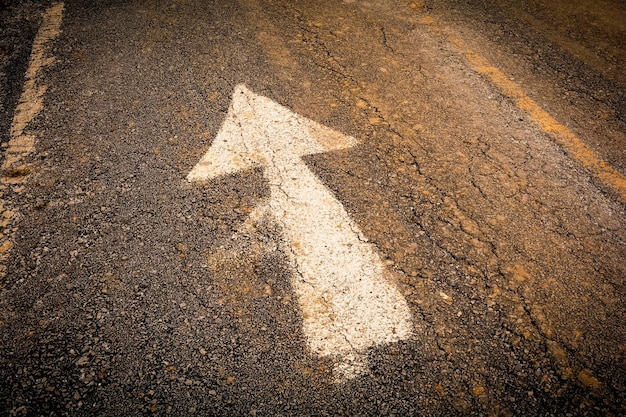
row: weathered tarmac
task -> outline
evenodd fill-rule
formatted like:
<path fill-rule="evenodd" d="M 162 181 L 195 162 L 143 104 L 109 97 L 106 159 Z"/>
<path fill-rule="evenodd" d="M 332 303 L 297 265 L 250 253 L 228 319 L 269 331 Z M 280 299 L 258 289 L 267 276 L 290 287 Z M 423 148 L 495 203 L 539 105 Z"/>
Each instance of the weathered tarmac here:
<path fill-rule="evenodd" d="M 186 0 L 136 2 L 75 0 L 62 3 L 15 2 L 2 13 L 2 99 L 7 112 L 0 120 L 3 145 L 0 315 L 0 414 L 7 415 L 615 415 L 626 414 L 626 149 L 625 6 L 619 2 L 486 1 L 476 5 L 456 0 L 433 2 L 240 0 L 227 2 Z M 227 138 L 247 148 L 215 154 L 239 168 L 188 182 L 188 175 L 210 149 L 218 149 L 217 138 Z M 40 47 L 40 68 L 30 73 L 23 51 L 37 51 L 37 35 L 57 11 L 62 18 Z M 249 90 L 264 105 L 235 104 L 234 93 Z M 358 285 L 357 268 L 382 291 Z M 260 143 L 277 147 L 249 151 Z M 296 148 L 298 160 L 281 145 Z M 391 309 L 381 299 L 395 300 Z"/>

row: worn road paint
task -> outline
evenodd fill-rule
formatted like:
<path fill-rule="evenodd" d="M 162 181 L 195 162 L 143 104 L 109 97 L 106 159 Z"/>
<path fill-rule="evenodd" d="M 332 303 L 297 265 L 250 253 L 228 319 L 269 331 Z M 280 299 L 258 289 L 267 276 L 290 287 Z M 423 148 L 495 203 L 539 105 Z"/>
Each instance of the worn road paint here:
<path fill-rule="evenodd" d="M 512 81 L 500 70 L 479 54 L 469 48 L 463 41 L 447 30 L 432 16 L 424 15 L 421 20 L 423 24 L 432 26 L 445 35 L 452 44 L 459 48 L 460 52 L 476 71 L 484 76 L 504 94 L 512 100 L 521 110 L 527 113 L 542 130 L 552 136 L 571 158 L 577 161 L 581 164 L 599 179 L 601 183 L 615 191 L 624 203 L 626 203 L 626 176 L 605 161 L 590 147 L 567 127 L 558 121 L 527 95 L 519 85 Z M 413 3 L 409 6 L 416 10 L 420 10 L 420 6 Z"/>
<path fill-rule="evenodd" d="M 33 152 L 35 140 L 34 136 L 25 133 L 24 131 L 28 124 L 35 118 L 42 108 L 44 95 L 47 89 L 47 85 L 40 83 L 40 72 L 46 66 L 52 63 L 54 59 L 50 54 L 48 48 L 51 42 L 59 35 L 64 6 L 64 3 L 57 3 L 46 10 L 43 16 L 43 21 L 34 40 L 28 68 L 25 75 L 24 87 L 11 124 L 10 138 L 6 152 L 6 158 L 2 167 L 4 171 L 13 168 L 27 155 Z"/>
<path fill-rule="evenodd" d="M 17 214 L 16 207 L 12 210 L 6 207 L 5 195 L 9 186 L 14 186 L 13 191 L 18 191 L 22 189 L 20 185 L 30 172 L 29 166 L 23 165 L 23 159 L 35 150 L 35 136 L 24 132 L 28 125 L 37 115 L 43 106 L 43 98 L 48 86 L 41 83 L 41 72 L 44 67 L 51 64 L 54 60 L 50 53 L 50 44 L 59 34 L 64 7 L 64 3 L 55 3 L 44 12 L 42 23 L 34 39 L 28 68 L 25 74 L 25 80 L 23 90 L 15 110 L 10 130 L 10 136 L 0 174 L 0 278 L 6 274 L 6 268 L 4 264 L 13 245 L 13 241 L 16 231 L 15 225 Z"/>
<path fill-rule="evenodd" d="M 461 49 L 465 57 L 475 70 L 485 76 L 507 96 L 512 99 L 521 110 L 525 111 L 542 130 L 552 136 L 558 144 L 562 146 L 569 156 L 580 163 L 599 178 L 602 183 L 616 191 L 624 202 L 626 202 L 626 176 L 617 170 L 607 162 L 602 160 L 600 156 L 567 127 L 555 119 L 538 104 L 524 93 L 522 89 L 497 68 L 491 65 L 485 58 L 466 48 L 464 42 L 450 35 L 450 40 Z"/>
<path fill-rule="evenodd" d="M 284 240 L 294 271 L 292 282 L 302 311 L 304 332 L 313 353 L 335 359 L 335 376 L 339 382 L 367 372 L 366 350 L 371 347 L 408 338 L 412 330 L 410 311 L 405 299 L 385 277 L 385 269 L 373 245 L 368 243 L 357 226 L 349 217 L 342 205 L 301 160 L 302 156 L 353 147 L 357 141 L 302 117 L 266 98 L 255 94 L 243 86 L 238 86 L 235 90 L 229 113 L 210 149 L 188 175 L 188 181 L 206 180 L 256 166 L 262 166 L 270 188 L 270 199 L 256 210 L 246 222 L 250 226 L 267 217 L 272 218 L 281 226 Z"/>

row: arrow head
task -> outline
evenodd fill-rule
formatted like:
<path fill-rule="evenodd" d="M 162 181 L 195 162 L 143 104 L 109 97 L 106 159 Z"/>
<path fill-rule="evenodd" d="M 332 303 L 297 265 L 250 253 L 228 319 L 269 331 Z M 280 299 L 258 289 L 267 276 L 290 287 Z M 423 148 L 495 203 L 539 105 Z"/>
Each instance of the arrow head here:
<path fill-rule="evenodd" d="M 357 144 L 356 139 L 342 134 L 301 116 L 265 97 L 256 94 L 243 85 L 238 85 L 235 89 L 226 119 L 208 151 L 187 176 L 188 181 L 207 180 L 257 166 L 275 166 L 279 169 L 282 164 L 294 163 L 294 159 L 307 155 L 352 147 Z"/>

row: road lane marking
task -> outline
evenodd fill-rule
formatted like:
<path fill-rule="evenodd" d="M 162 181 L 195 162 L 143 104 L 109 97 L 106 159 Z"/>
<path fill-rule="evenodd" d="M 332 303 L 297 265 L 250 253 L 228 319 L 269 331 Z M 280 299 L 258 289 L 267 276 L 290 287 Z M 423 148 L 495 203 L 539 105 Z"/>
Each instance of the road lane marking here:
<path fill-rule="evenodd" d="M 52 5 L 44 12 L 42 23 L 34 39 L 22 93 L 15 111 L 10 130 L 9 141 L 6 148 L 0 176 L 0 277 L 4 277 L 7 268 L 4 264 L 13 245 L 16 228 L 17 208 L 7 208 L 6 193 L 19 191 L 24 187 L 20 186 L 30 172 L 30 168 L 23 164 L 23 159 L 35 150 L 35 135 L 25 133 L 27 126 L 39 113 L 43 105 L 43 98 L 48 86 L 41 83 L 41 71 L 55 60 L 50 53 L 50 46 L 53 40 L 59 35 L 64 6 L 63 2 Z M 12 191 L 8 191 L 9 186 L 13 187 Z"/>
<path fill-rule="evenodd" d="M 283 238 L 293 269 L 292 284 L 300 304 L 304 331 L 311 351 L 320 356 L 333 358 L 335 362 L 334 373 L 338 383 L 367 372 L 367 348 L 408 338 L 412 333 L 411 314 L 405 299 L 385 277 L 386 271 L 374 246 L 368 242 L 341 204 L 307 166 L 302 160 L 302 156 L 353 147 L 357 144 L 356 139 L 339 133 L 298 115 L 267 98 L 258 95 L 241 85 L 236 87 L 227 117 L 209 150 L 187 176 L 188 181 L 203 181 L 261 165 L 270 188 L 270 199 L 257 208 L 245 222 L 249 227 L 265 219 L 273 219 L 281 226 Z"/>
<path fill-rule="evenodd" d="M 570 157 L 578 162 L 598 178 L 603 185 L 608 187 L 618 194 L 624 204 L 626 201 L 626 176 L 604 160 L 590 147 L 568 128 L 553 117 L 526 94 L 520 86 L 511 80 L 504 73 L 494 66 L 485 58 L 471 49 L 463 41 L 446 29 L 434 18 L 424 14 L 421 18 L 422 23 L 434 27 L 445 36 L 450 42 L 456 46 L 475 71 L 484 76 L 506 96 L 510 98 L 522 111 L 526 112 L 537 125 L 554 139 Z M 419 4 L 412 3 L 410 7 L 416 10 L 422 9 Z"/>
<path fill-rule="evenodd" d="M 460 39 L 450 36 L 450 40 L 461 49 L 465 57 L 475 70 L 485 76 L 508 97 L 513 100 L 520 109 L 526 112 L 541 129 L 552 136 L 565 150 L 569 156 L 580 163 L 599 178 L 602 183 L 616 191 L 624 202 L 626 202 L 626 176 L 618 171 L 607 162 L 601 159 L 599 155 L 568 128 L 554 118 L 532 99 L 524 93 L 522 89 L 497 68 L 493 66 L 483 57 L 468 49 Z"/>
<path fill-rule="evenodd" d="M 28 68 L 25 74 L 25 81 L 22 93 L 14 114 L 11 126 L 10 137 L 4 163 L 2 167 L 3 171 L 13 168 L 26 156 L 34 151 L 35 137 L 24 132 L 27 126 L 39 113 L 43 104 L 43 98 L 48 86 L 40 82 L 40 74 L 43 68 L 54 62 L 54 57 L 50 56 L 49 45 L 60 33 L 60 26 L 64 7 L 64 3 L 57 3 L 49 8 L 44 12 L 43 21 L 34 40 Z"/>

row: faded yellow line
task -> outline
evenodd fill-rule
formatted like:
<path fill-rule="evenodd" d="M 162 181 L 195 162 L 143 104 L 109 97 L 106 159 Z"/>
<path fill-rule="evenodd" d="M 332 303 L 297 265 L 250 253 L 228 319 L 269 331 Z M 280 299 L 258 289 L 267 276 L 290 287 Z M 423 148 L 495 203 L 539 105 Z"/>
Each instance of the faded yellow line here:
<path fill-rule="evenodd" d="M 22 93 L 12 121 L 9 140 L 0 172 L 0 277 L 4 277 L 7 268 L 4 264 L 13 245 L 13 241 L 17 228 L 18 209 L 14 207 L 10 208 L 6 198 L 7 194 L 20 192 L 25 188 L 21 185 L 30 172 L 30 167 L 24 163 L 24 159 L 35 150 L 35 136 L 26 131 L 28 126 L 40 112 L 47 86 L 41 83 L 41 72 L 44 67 L 50 65 L 54 60 L 50 53 L 50 44 L 59 35 L 64 6 L 63 2 L 52 5 L 44 12 L 42 23 L 34 39 L 28 68 L 25 74 L 25 80 Z"/>
<path fill-rule="evenodd" d="M 23 132 L 29 123 L 37 116 L 43 105 L 43 97 L 47 89 L 46 85 L 39 83 L 39 74 L 42 68 L 52 63 L 55 59 L 48 55 L 48 46 L 51 40 L 58 36 L 64 7 L 64 3 L 58 3 L 48 8 L 44 13 L 42 23 L 34 40 L 28 68 L 25 75 L 25 81 L 22 94 L 16 108 L 12 122 L 9 141 L 5 160 L 2 167 L 4 171 L 13 168 L 25 156 L 34 151 L 34 137 Z"/>
<path fill-rule="evenodd" d="M 521 87 L 509 79 L 504 73 L 494 66 L 486 59 L 471 49 L 460 39 L 446 30 L 432 16 L 425 15 L 421 16 L 421 23 L 434 26 L 447 37 L 449 41 L 457 47 L 465 58 L 472 66 L 474 70 L 488 78 L 502 93 L 514 101 L 519 108 L 527 113 L 542 130 L 551 135 L 554 139 L 566 152 L 572 159 L 576 160 L 599 179 L 601 183 L 615 191 L 624 203 L 626 203 L 626 176 L 605 161 L 590 147 L 568 128 L 553 117 L 523 91 Z M 413 2 L 410 7 L 417 10 L 422 8 Z"/>

